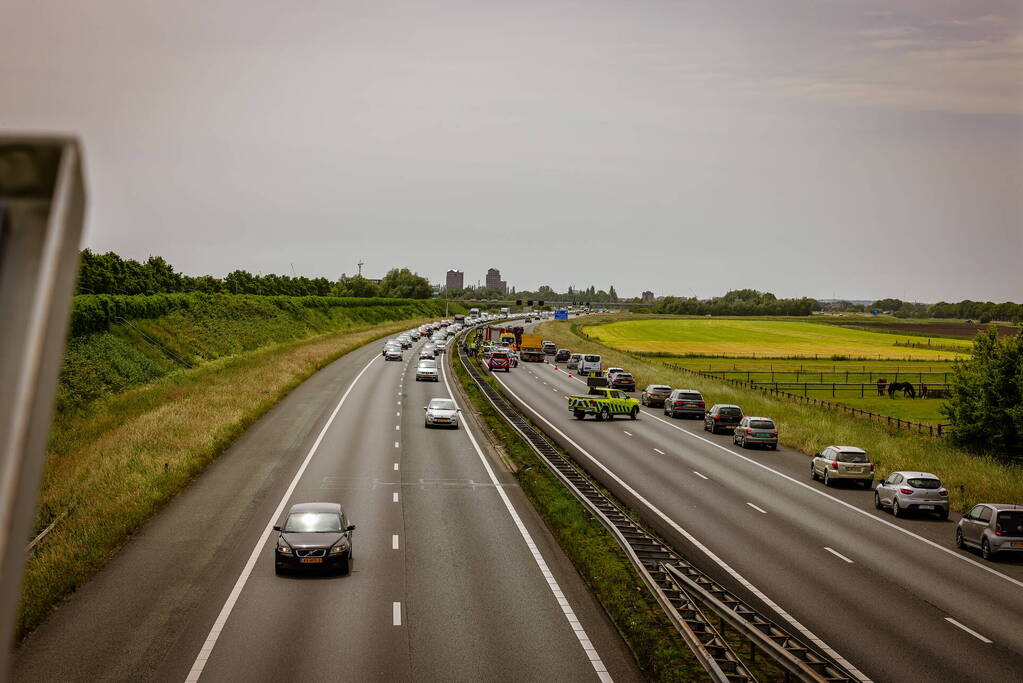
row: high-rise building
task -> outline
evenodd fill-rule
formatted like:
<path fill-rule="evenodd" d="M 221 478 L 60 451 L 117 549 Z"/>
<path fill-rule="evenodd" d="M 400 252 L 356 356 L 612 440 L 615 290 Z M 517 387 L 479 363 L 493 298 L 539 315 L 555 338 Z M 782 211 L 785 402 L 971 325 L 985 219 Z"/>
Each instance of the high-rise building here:
<path fill-rule="evenodd" d="M 495 268 L 491 268 L 487 271 L 485 283 L 487 289 L 497 289 L 503 291 L 500 271 Z"/>
<path fill-rule="evenodd" d="M 652 302 L 655 300 L 654 293 L 651 291 L 643 291 L 641 297 L 642 302 Z"/>
<path fill-rule="evenodd" d="M 500 283 L 500 289 L 503 294 L 507 294 L 508 292 L 507 282 L 505 280 L 501 280 Z"/>
<path fill-rule="evenodd" d="M 451 290 L 462 290 L 464 287 L 464 272 L 457 270 L 448 270 L 446 274 L 446 289 Z"/>

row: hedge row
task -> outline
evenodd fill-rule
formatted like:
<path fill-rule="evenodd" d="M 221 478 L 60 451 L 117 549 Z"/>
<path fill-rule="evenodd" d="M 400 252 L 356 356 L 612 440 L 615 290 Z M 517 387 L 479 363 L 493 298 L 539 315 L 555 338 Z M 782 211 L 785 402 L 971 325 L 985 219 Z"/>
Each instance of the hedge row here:
<path fill-rule="evenodd" d="M 302 309 L 328 309 L 356 307 L 405 306 L 422 301 L 408 299 L 272 296 L 187 293 L 177 294 L 141 295 L 81 295 L 74 297 L 71 322 L 71 336 L 76 337 L 92 333 L 105 331 L 120 318 L 128 320 L 157 318 L 181 310 L 223 318 L 249 318 L 272 317 L 289 312 L 299 314 Z"/>

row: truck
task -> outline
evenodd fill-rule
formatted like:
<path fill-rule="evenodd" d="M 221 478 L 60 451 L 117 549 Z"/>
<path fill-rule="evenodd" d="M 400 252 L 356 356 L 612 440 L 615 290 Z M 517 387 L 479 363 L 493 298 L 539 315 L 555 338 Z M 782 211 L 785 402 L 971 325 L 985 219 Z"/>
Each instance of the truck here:
<path fill-rule="evenodd" d="M 480 309 L 476 307 L 474 307 L 470 309 L 469 313 L 469 317 L 478 319 L 480 315 Z"/>
<path fill-rule="evenodd" d="M 464 314 L 455 314 L 454 317 L 454 322 L 461 324 L 464 326 L 466 317 Z"/>
<path fill-rule="evenodd" d="M 524 333 L 521 336 L 520 355 L 522 362 L 544 362 L 545 356 L 542 344 L 541 335 Z"/>
<path fill-rule="evenodd" d="M 610 420 L 616 415 L 627 415 L 634 420 L 638 417 L 640 402 L 619 390 L 605 387 L 591 386 L 588 393 L 584 395 L 572 395 L 567 397 L 569 410 L 577 420 L 582 420 L 588 415 L 593 415 L 597 421 Z"/>
<path fill-rule="evenodd" d="M 500 310 L 501 315 L 505 317 L 506 318 L 510 316 L 510 308 L 508 307 L 501 307 Z"/>

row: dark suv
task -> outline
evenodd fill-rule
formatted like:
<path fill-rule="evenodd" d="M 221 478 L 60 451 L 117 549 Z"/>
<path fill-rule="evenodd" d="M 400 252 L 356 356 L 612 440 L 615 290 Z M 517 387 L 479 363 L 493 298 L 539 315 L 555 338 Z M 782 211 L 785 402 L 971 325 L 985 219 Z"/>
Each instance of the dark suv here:
<path fill-rule="evenodd" d="M 569 360 L 571 356 L 571 353 L 570 349 L 558 349 L 555 355 L 555 362 L 565 362 Z"/>
<path fill-rule="evenodd" d="M 629 373 L 623 372 L 619 372 L 610 377 L 609 385 L 611 388 L 618 389 L 629 392 L 635 391 L 636 385 L 634 377 Z"/>
<path fill-rule="evenodd" d="M 729 432 L 733 432 L 740 422 L 743 416 L 740 406 L 729 404 L 716 404 L 710 408 L 705 417 L 704 422 L 704 430 L 716 433 L 720 430 L 725 430 Z"/>
<path fill-rule="evenodd" d="M 640 400 L 643 405 L 650 406 L 664 406 L 665 401 L 672 391 L 670 386 L 662 385 L 648 385 L 641 394 Z"/>
<path fill-rule="evenodd" d="M 705 401 L 699 391 L 684 389 L 674 389 L 664 403 L 664 414 L 671 417 L 686 416 L 703 420 L 706 413 Z"/>

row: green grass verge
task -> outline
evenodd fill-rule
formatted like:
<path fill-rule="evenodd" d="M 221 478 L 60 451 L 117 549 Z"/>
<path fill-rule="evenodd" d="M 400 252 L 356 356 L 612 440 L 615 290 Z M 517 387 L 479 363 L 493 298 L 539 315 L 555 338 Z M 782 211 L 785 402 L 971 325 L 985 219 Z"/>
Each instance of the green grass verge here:
<path fill-rule="evenodd" d="M 338 357 L 369 342 L 419 323 L 418 319 L 363 325 L 343 332 L 269 345 L 171 374 L 142 387 L 96 400 L 77 410 L 56 415 L 35 523 L 36 534 L 63 512 L 67 513 L 28 559 L 22 585 L 17 627 L 19 638 L 38 625 L 52 609 L 106 563 L 137 529 L 176 495 L 248 427 L 301 382 Z"/>
<path fill-rule="evenodd" d="M 895 335 L 878 333 L 860 329 L 803 321 L 744 319 L 691 318 L 687 319 L 633 319 L 589 325 L 582 330 L 588 337 L 614 348 L 627 351 L 728 356 L 855 358 L 944 360 L 958 355 L 945 349 L 920 348 L 918 339 L 905 339 L 900 346 Z M 973 343 L 965 340 L 943 339 L 942 346 L 967 352 Z"/>
<path fill-rule="evenodd" d="M 538 332 L 557 343 L 558 347 L 603 355 L 605 367 L 619 366 L 635 374 L 639 388 L 653 382 L 700 390 L 709 403 L 733 403 L 741 406 L 746 413 L 773 417 L 779 424 L 781 442 L 810 456 L 830 444 L 855 445 L 867 449 L 877 466 L 877 476 L 881 477 L 894 470 L 916 470 L 933 472 L 941 477 L 950 490 L 950 499 L 954 509 L 961 510 L 979 502 L 1011 502 L 1023 500 L 1023 468 L 1004 464 L 988 457 L 976 456 L 936 439 L 932 439 L 909 432 L 889 430 L 881 423 L 849 414 L 771 396 L 727 383 L 668 368 L 660 359 L 647 358 L 624 352 L 581 337 L 572 330 L 572 323 L 548 322 L 539 326 Z M 902 398 L 892 402 L 902 404 Z"/>
<path fill-rule="evenodd" d="M 482 394 L 456 358 L 452 360 L 455 373 L 473 407 L 516 465 L 519 485 L 606 611 L 633 652 L 640 667 L 650 680 L 667 681 L 704 681 L 709 679 L 704 670 L 648 590 L 618 544 L 608 532 L 547 468 L 516 432 L 507 425 Z"/>

